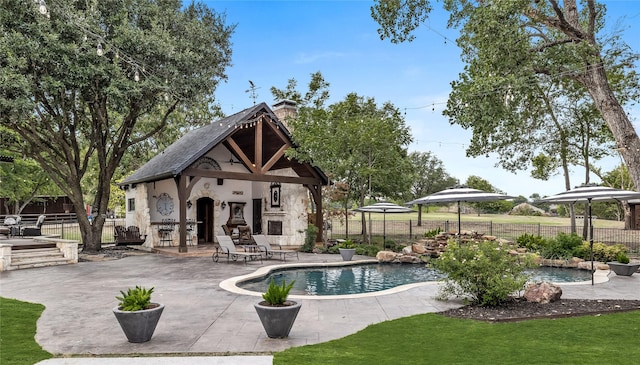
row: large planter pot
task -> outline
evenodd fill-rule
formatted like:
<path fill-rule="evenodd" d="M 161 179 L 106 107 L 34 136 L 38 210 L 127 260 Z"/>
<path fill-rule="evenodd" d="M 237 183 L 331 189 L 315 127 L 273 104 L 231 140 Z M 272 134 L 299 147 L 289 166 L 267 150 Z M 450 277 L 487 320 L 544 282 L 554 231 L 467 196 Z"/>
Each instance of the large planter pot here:
<path fill-rule="evenodd" d="M 294 323 L 301 306 L 301 303 L 290 301 L 285 302 L 285 304 L 290 303 L 290 305 L 282 306 L 270 306 L 264 302 L 253 304 L 264 328 L 269 338 L 287 338 Z"/>
<path fill-rule="evenodd" d="M 113 310 L 114 314 L 117 319 L 129 342 L 136 343 L 146 342 L 151 339 L 164 308 L 164 304 L 152 303 L 151 308 L 139 311 L 123 311 L 116 307 Z"/>
<path fill-rule="evenodd" d="M 616 275 L 623 276 L 630 276 L 637 271 L 640 267 L 640 263 L 633 263 L 625 264 L 615 261 L 613 262 L 609 262 L 607 263 L 610 269 L 616 273 Z"/>
<path fill-rule="evenodd" d="M 355 249 L 341 248 L 339 248 L 339 251 L 344 261 L 351 261 L 355 253 Z"/>

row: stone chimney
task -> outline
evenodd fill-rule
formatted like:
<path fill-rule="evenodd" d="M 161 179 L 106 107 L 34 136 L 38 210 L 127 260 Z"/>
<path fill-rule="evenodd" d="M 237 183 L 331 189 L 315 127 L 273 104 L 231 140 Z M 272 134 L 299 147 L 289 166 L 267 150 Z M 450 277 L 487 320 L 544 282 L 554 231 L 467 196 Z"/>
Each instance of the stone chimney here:
<path fill-rule="evenodd" d="M 291 100 L 282 100 L 277 102 L 273 106 L 273 111 L 277 118 L 288 128 L 290 128 L 288 121 L 289 119 L 293 119 L 297 117 L 297 111 L 296 102 Z"/>

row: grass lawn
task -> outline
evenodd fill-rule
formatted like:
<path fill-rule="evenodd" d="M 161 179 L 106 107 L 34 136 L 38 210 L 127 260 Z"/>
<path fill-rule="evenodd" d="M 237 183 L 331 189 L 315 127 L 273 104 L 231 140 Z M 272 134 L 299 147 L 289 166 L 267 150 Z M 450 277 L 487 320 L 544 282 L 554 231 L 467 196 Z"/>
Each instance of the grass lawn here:
<path fill-rule="evenodd" d="M 515 323 L 487 323 L 478 321 L 448 318 L 431 313 L 394 320 L 372 325 L 357 333 L 340 339 L 324 343 L 293 348 L 274 354 L 275 365 L 338 364 L 479 364 L 603 364 L 635 362 L 640 356 L 640 346 L 635 335 L 640 329 L 640 311 L 549 320 L 532 320 Z"/>
<path fill-rule="evenodd" d="M 0 297 L 0 364 L 23 365 L 30 365 L 52 357 L 52 355 L 41 348 L 35 341 L 36 327 L 36 322 L 45 308 L 43 305 L 24 302 Z"/>

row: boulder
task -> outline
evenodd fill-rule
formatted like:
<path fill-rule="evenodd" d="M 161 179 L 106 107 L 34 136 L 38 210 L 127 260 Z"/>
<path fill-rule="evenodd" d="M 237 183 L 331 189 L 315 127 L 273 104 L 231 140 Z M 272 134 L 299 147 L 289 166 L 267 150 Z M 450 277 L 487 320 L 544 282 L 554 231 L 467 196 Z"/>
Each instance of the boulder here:
<path fill-rule="evenodd" d="M 422 261 L 419 257 L 415 256 L 407 255 L 402 255 L 398 257 L 398 261 L 401 263 L 414 264 L 422 263 Z"/>
<path fill-rule="evenodd" d="M 609 268 L 607 264 L 598 261 L 594 261 L 593 263 L 593 267 L 598 270 L 608 270 Z M 578 269 L 589 270 L 591 270 L 591 261 L 582 261 L 577 264 Z"/>
<path fill-rule="evenodd" d="M 412 251 L 413 252 L 417 254 L 422 254 L 426 253 L 426 250 L 424 246 L 423 245 L 414 243 L 411 247 Z"/>
<path fill-rule="evenodd" d="M 393 262 L 396 258 L 397 254 L 391 251 L 379 251 L 376 256 L 376 259 L 380 262 Z"/>
<path fill-rule="evenodd" d="M 527 286 L 524 293 L 524 297 L 527 301 L 532 302 L 544 304 L 552 302 L 559 300 L 562 294 L 562 289 L 558 286 L 552 283 L 546 282 L 539 282 L 537 283 L 533 283 Z"/>

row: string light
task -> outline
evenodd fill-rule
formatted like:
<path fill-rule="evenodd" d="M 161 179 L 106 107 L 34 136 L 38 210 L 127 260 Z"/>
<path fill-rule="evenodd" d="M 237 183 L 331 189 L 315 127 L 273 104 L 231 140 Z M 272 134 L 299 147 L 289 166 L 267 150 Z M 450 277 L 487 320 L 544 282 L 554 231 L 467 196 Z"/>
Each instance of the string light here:
<path fill-rule="evenodd" d="M 117 47 L 106 40 L 105 36 L 91 30 L 86 18 L 75 13 L 75 11 L 66 7 L 65 4 L 59 3 L 55 0 L 50 0 L 51 5 L 47 6 L 46 0 L 32 0 L 37 5 L 39 13 L 46 14 L 48 19 L 50 16 L 49 6 L 54 5 L 56 14 L 65 19 L 68 24 L 72 24 L 79 28 L 84 33 L 83 38 L 83 42 L 87 41 L 90 36 L 97 41 L 96 52 L 99 56 L 105 55 L 108 49 L 113 55 L 113 63 L 122 63 L 135 70 L 133 74 L 134 81 L 138 82 L 142 76 L 150 77 L 154 73 L 148 71 L 149 67 L 143 63 L 128 55 Z M 175 94 L 171 89 L 167 87 L 167 92 L 178 100 L 182 100 L 183 98 Z M 100 17 L 100 12 L 91 7 L 92 16 Z"/>

